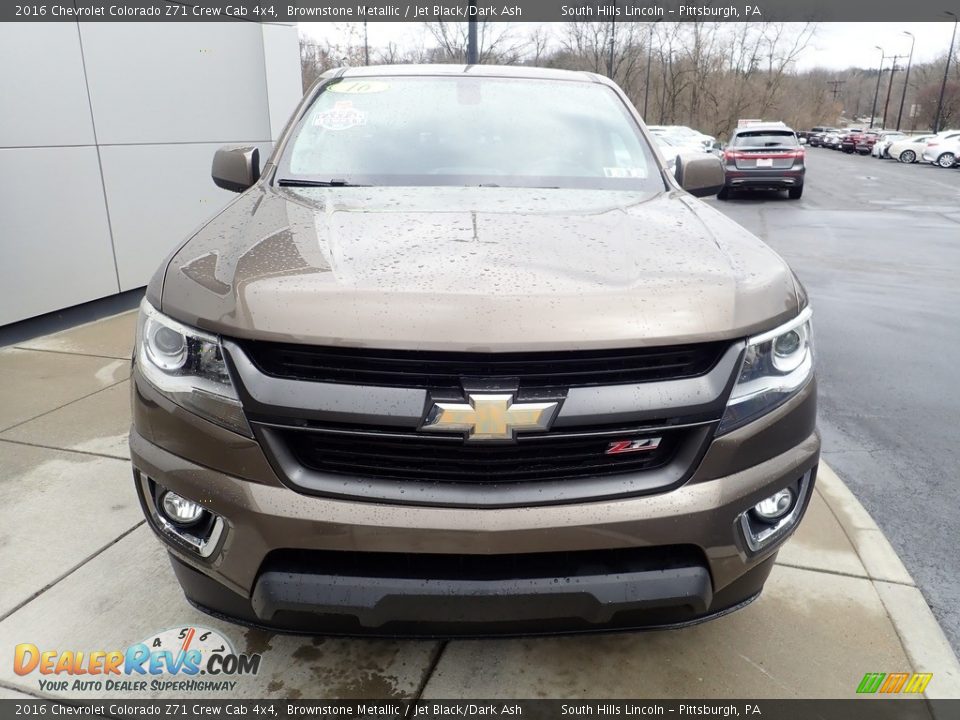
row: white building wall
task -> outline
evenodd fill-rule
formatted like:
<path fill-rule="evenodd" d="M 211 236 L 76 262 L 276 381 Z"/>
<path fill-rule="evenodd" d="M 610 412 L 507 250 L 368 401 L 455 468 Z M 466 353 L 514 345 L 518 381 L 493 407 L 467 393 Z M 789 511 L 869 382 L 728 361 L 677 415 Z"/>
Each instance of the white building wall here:
<path fill-rule="evenodd" d="M 0 66 L 19 70 L 0 74 L 0 221 L 0 325 L 5 324 L 145 285 L 166 254 L 234 196 L 214 186 L 209 176 L 213 152 L 223 144 L 258 144 L 265 155 L 301 96 L 297 33 L 294 26 L 227 23 L 48 23 L 0 25 Z"/>

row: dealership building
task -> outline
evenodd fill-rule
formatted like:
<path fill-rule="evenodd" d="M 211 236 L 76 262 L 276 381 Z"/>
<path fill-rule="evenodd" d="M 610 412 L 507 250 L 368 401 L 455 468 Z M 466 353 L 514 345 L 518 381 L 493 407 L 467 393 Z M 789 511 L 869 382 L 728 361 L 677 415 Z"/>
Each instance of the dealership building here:
<path fill-rule="evenodd" d="M 147 23 L 62 21 L 0 24 L 0 151 L 0 326 L 143 287 L 169 251 L 226 204 L 233 195 L 212 185 L 210 166 L 215 149 L 226 144 L 255 144 L 267 153 L 302 94 L 297 29 L 292 25 L 245 22 Z"/>

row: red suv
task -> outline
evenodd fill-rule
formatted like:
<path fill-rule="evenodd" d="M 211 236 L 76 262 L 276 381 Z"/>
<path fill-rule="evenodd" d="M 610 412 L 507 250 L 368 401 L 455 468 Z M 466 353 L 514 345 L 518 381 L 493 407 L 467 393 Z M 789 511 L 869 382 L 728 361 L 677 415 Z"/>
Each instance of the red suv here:
<path fill-rule="evenodd" d="M 844 152 L 850 154 L 854 153 L 856 150 L 856 144 L 860 136 L 864 133 L 864 129 L 854 129 L 853 128 L 842 131 L 840 141 L 840 149 Z"/>
<path fill-rule="evenodd" d="M 854 137 L 854 145 L 856 152 L 862 155 L 869 155 L 879 137 L 879 133 L 874 131 L 866 131 Z"/>

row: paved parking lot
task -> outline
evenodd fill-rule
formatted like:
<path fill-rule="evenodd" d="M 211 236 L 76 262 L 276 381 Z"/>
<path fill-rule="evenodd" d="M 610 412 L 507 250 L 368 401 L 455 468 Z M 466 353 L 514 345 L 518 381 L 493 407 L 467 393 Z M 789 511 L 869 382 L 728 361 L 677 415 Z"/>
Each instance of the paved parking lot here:
<path fill-rule="evenodd" d="M 786 258 L 807 287 L 814 305 L 819 387 L 819 424 L 823 437 L 824 456 L 861 500 L 894 545 L 940 620 L 956 652 L 960 652 L 960 555 L 955 550 L 960 532 L 960 519 L 952 509 L 960 508 L 960 448 L 956 442 L 960 397 L 956 366 L 960 343 L 960 281 L 960 169 L 942 169 L 926 164 L 907 165 L 817 148 L 807 149 L 808 178 L 804 198 L 797 203 L 772 194 L 713 204 L 762 238 Z"/>
<path fill-rule="evenodd" d="M 199 624 L 222 631 L 240 651 L 263 653 L 261 674 L 242 680 L 231 696 L 308 698 L 575 697 L 851 697 L 865 671 L 933 671 L 928 696 L 960 697 L 960 667 L 906 570 L 845 484 L 825 468 L 803 526 L 782 553 L 763 596 L 748 608 L 713 622 L 682 630 L 570 637 L 455 641 L 364 640 L 283 636 L 237 627 L 200 615 L 184 602 L 161 547 L 143 523 L 132 486 L 125 439 L 128 423 L 129 360 L 134 318 L 130 313 L 0 350 L 0 567 L 0 647 L 8 657 L 15 643 L 29 642 L 44 648 L 88 650 L 122 648 L 168 628 Z M 896 464 L 880 480 L 848 457 L 858 452 L 843 444 L 861 412 L 843 409 L 840 398 L 852 399 L 851 377 L 837 369 L 851 349 L 837 350 L 836 344 L 865 342 L 877 352 L 890 350 L 883 341 L 843 330 L 851 320 L 833 302 L 848 295 L 851 276 L 862 293 L 859 265 L 822 278 L 816 269 L 850 247 L 858 219 L 830 210 L 837 202 L 814 175 L 840 162 L 871 168 L 878 163 L 869 159 L 813 156 L 809 192 L 799 204 L 769 199 L 727 203 L 722 208 L 762 234 L 795 264 L 817 302 L 828 454 L 851 486 L 870 500 L 869 488 L 900 470 Z M 17 676 L 7 662 L 0 664 L 0 698 L 39 693 L 36 676 Z M 917 223 L 949 250 L 949 213 L 929 211 Z M 870 240 L 906 210 L 861 210 L 857 213 L 883 212 L 888 219 L 868 218 Z M 875 391 L 878 383 L 896 384 L 885 366 L 877 376 L 855 375 Z M 930 500 L 945 505 L 953 498 L 948 492 Z M 894 243 L 890 237 L 874 241 L 880 250 Z M 892 323 L 895 335 L 914 322 Z M 907 420 L 920 411 L 898 407 Z M 926 458 L 935 467 L 949 456 Z M 911 354 L 899 355 L 907 371 Z M 882 453 L 869 462 L 885 462 Z"/>

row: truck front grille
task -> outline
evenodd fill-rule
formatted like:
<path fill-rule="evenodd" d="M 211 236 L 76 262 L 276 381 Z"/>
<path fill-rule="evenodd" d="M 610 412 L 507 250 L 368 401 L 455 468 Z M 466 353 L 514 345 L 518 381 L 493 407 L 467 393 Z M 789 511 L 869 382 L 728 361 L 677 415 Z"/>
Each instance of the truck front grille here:
<path fill-rule="evenodd" d="M 547 435 L 520 437 L 516 444 L 470 444 L 461 439 L 387 432 L 359 434 L 285 428 L 277 432 L 297 462 L 310 470 L 361 477 L 433 483 L 478 483 L 495 484 L 580 478 L 649 470 L 668 464 L 688 432 L 685 428 L 650 432 L 635 430 L 589 435 L 555 432 Z M 606 450 L 616 441 L 652 437 L 661 438 L 657 449 L 607 455 Z"/>
<path fill-rule="evenodd" d="M 279 479 L 298 492 L 374 502 L 458 507 L 525 507 L 663 492 L 684 482 L 693 473 L 713 438 L 743 346 L 731 341 L 668 347 L 589 351 L 510 353 L 454 353 L 323 347 L 229 339 L 225 348 L 247 419 Z M 464 403 L 477 393 L 508 393 L 519 403 L 546 401 L 560 404 L 551 428 L 544 431 L 518 430 L 512 440 L 469 440 L 465 431 L 429 432 L 422 427 L 439 402 Z M 658 447 L 630 452 L 607 453 L 615 442 L 659 438 Z"/>
<path fill-rule="evenodd" d="M 567 388 L 651 382 L 699 376 L 709 371 L 729 346 L 726 342 L 661 347 L 590 351 L 511 353 L 468 353 L 320 347 L 252 341 L 238 343 L 260 371 L 273 377 L 321 382 L 397 387 L 441 389 L 459 389 L 463 377 L 477 377 L 492 380 L 505 378 L 518 379 L 520 389 Z"/>

